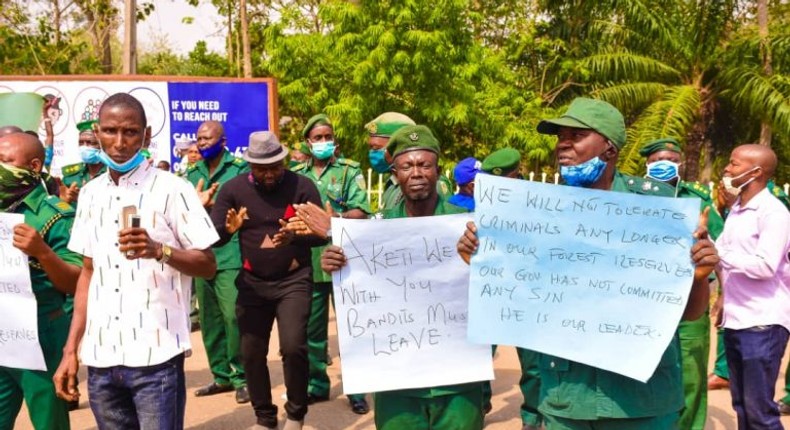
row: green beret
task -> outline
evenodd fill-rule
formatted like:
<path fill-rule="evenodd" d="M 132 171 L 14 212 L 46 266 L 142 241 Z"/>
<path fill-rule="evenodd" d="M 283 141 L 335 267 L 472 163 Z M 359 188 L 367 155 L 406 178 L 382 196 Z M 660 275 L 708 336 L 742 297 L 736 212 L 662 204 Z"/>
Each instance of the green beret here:
<path fill-rule="evenodd" d="M 439 154 L 440 150 L 440 146 L 438 141 L 429 128 L 423 125 L 409 125 L 401 128 L 392 135 L 387 145 L 387 152 L 394 158 L 403 153 L 414 150 L 427 150 Z"/>
<path fill-rule="evenodd" d="M 501 176 L 511 171 L 515 168 L 518 167 L 521 157 L 520 153 L 515 149 L 510 147 L 506 147 L 493 152 L 483 160 L 481 170 L 492 175 Z"/>
<path fill-rule="evenodd" d="M 395 112 L 387 112 L 382 114 L 367 124 L 365 126 L 370 135 L 388 137 L 393 135 L 396 131 L 405 126 L 410 125 L 416 125 L 416 123 L 409 117 L 403 114 Z"/>
<path fill-rule="evenodd" d="M 93 125 L 97 123 L 98 121 L 94 119 L 95 120 L 89 120 L 81 122 L 76 125 L 77 128 L 80 133 L 91 131 L 93 131 Z"/>
<path fill-rule="evenodd" d="M 665 150 L 674 152 L 682 154 L 683 149 L 683 145 L 673 138 L 661 138 L 650 142 L 645 145 L 639 150 L 639 154 L 643 157 L 647 157 L 656 152 Z"/>
<path fill-rule="evenodd" d="M 309 133 L 315 126 L 322 125 L 327 125 L 331 127 L 333 126 L 326 115 L 324 113 L 315 115 L 309 119 L 302 131 L 302 138 L 307 139 Z"/>
<path fill-rule="evenodd" d="M 575 98 L 564 115 L 558 118 L 541 121 L 537 127 L 538 133 L 556 135 L 560 127 L 566 127 L 586 129 L 591 129 L 604 136 L 620 150 L 625 145 L 626 137 L 624 118 L 617 108 L 604 101 L 586 98 Z"/>

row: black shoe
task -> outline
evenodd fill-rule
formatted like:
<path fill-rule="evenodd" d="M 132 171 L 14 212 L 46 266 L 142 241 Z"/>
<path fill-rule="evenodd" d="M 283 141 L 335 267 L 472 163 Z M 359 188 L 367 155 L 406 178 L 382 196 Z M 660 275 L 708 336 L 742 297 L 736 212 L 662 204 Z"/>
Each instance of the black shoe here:
<path fill-rule="evenodd" d="M 240 387 L 236 389 L 235 398 L 235 399 L 238 404 L 242 404 L 250 402 L 250 397 L 246 385 Z"/>
<path fill-rule="evenodd" d="M 310 405 L 321 402 L 328 401 L 330 397 L 326 396 L 318 396 L 309 393 L 308 396 L 307 401 L 308 399 L 308 405 Z"/>
<path fill-rule="evenodd" d="M 780 400 L 781 401 L 777 401 L 778 408 L 781 415 L 790 415 L 790 405 L 787 404 Z"/>
<path fill-rule="evenodd" d="M 222 385 L 212 382 L 212 383 L 198 389 L 194 393 L 196 397 L 215 395 L 216 394 L 233 391 L 234 389 L 232 385 Z"/>
<path fill-rule="evenodd" d="M 492 404 L 489 402 L 487 402 L 483 407 L 482 411 L 484 416 L 485 415 L 492 411 Z"/>
<path fill-rule="evenodd" d="M 352 412 L 359 415 L 364 415 L 370 411 L 369 405 L 365 399 L 359 399 L 357 400 L 350 400 L 350 404 Z"/>
<path fill-rule="evenodd" d="M 69 412 L 79 409 L 79 400 L 75 400 L 73 401 L 68 401 L 67 404 L 67 408 Z"/>

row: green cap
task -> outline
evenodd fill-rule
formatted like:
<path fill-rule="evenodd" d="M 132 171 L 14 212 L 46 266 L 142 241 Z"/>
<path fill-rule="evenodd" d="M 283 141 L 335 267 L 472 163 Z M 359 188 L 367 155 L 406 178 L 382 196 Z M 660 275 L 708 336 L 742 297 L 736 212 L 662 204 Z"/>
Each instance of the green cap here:
<path fill-rule="evenodd" d="M 409 117 L 403 114 L 395 112 L 387 112 L 382 114 L 367 124 L 365 126 L 370 135 L 388 137 L 393 135 L 396 131 L 405 126 L 410 125 L 416 125 L 416 123 Z"/>
<path fill-rule="evenodd" d="M 333 126 L 326 115 L 322 113 L 323 114 L 317 114 L 310 118 L 303 129 L 302 134 L 303 139 L 307 139 L 309 133 L 315 126 L 322 125 L 328 125 L 331 127 Z"/>
<path fill-rule="evenodd" d="M 392 135 L 387 145 L 387 152 L 392 155 L 393 159 L 403 153 L 414 150 L 427 150 L 439 154 L 440 146 L 438 141 L 429 128 L 423 125 L 409 125 L 401 128 Z"/>
<path fill-rule="evenodd" d="M 678 153 L 682 153 L 683 149 L 683 145 L 674 138 L 662 138 L 650 142 L 645 145 L 640 149 L 639 154 L 644 157 L 647 157 L 656 152 L 665 150 L 674 152 Z"/>
<path fill-rule="evenodd" d="M 93 131 L 93 125 L 97 123 L 98 121 L 94 119 L 95 120 L 89 120 L 80 122 L 76 126 L 79 132 L 82 133 L 86 132 Z"/>
<path fill-rule="evenodd" d="M 509 147 L 505 147 L 493 152 L 483 160 L 481 170 L 492 175 L 501 176 L 509 172 L 518 167 L 521 157 L 520 153 L 516 149 Z"/>
<path fill-rule="evenodd" d="M 556 135 L 560 127 L 566 127 L 586 129 L 591 129 L 602 135 L 612 142 L 618 149 L 622 149 L 626 141 L 626 135 L 624 119 L 618 109 L 605 101 L 586 98 L 575 98 L 564 115 L 558 118 L 541 121 L 537 127 L 538 133 Z"/>

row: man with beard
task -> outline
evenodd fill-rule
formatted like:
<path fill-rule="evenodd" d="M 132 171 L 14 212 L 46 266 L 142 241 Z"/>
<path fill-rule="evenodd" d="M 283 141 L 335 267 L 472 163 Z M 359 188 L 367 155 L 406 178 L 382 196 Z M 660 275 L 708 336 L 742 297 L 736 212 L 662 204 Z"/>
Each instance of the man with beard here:
<path fill-rule="evenodd" d="M 250 135 L 249 145 L 243 156 L 250 166 L 251 173 L 238 176 L 226 182 L 219 192 L 211 214 L 213 223 L 221 237 L 217 245 L 224 245 L 238 232 L 241 256 L 243 264 L 235 283 L 238 289 L 237 315 L 241 342 L 242 361 L 247 375 L 249 393 L 258 423 L 250 429 L 277 429 L 277 407 L 272 401 L 270 376 L 267 363 L 272 326 L 276 318 L 283 364 L 287 398 L 285 408 L 287 416 L 284 430 L 301 430 L 308 407 L 308 384 L 307 323 L 310 311 L 312 276 L 311 247 L 323 245 L 327 241 L 311 236 L 296 236 L 282 228 L 286 220 L 295 215 L 294 205 L 310 202 L 320 206 L 321 198 L 317 189 L 310 179 L 287 170 L 284 162 L 288 151 L 271 132 L 255 132 Z"/>
<path fill-rule="evenodd" d="M 212 279 L 195 278 L 195 290 L 198 302 L 198 312 L 201 332 L 214 382 L 195 390 L 195 396 L 207 396 L 235 390 L 235 399 L 238 404 L 249 402 L 249 394 L 247 390 L 244 369 L 241 363 L 238 326 L 235 313 L 237 290 L 234 282 L 241 266 L 241 260 L 237 236 L 233 235 L 227 244 L 214 246 L 213 250 L 217 261 L 217 273 Z M 200 125 L 197 131 L 197 148 L 202 159 L 191 165 L 186 172 L 187 180 L 196 187 L 204 208 L 210 212 L 214 202 L 216 191 L 228 181 L 236 176 L 250 172 L 245 160 L 235 158 L 225 147 L 227 142 L 222 124 L 215 121 L 206 121 Z"/>

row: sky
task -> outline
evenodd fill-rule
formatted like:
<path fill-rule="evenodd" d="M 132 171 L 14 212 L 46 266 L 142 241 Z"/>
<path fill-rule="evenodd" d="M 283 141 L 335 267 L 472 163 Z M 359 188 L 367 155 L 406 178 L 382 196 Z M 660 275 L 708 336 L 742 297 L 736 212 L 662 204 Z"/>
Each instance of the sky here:
<path fill-rule="evenodd" d="M 154 50 L 156 46 L 167 46 L 176 54 L 185 54 L 193 49 L 197 40 L 205 40 L 210 51 L 225 53 L 225 31 L 223 27 L 223 18 L 209 0 L 201 0 L 198 7 L 192 7 L 184 0 L 153 0 L 156 9 L 143 21 L 138 23 L 137 33 L 138 41 L 138 51 L 142 52 Z M 182 21 L 186 17 L 195 18 L 191 24 L 187 24 Z M 122 27 L 119 37 L 123 41 Z M 139 4 L 143 0 L 137 0 Z"/>

